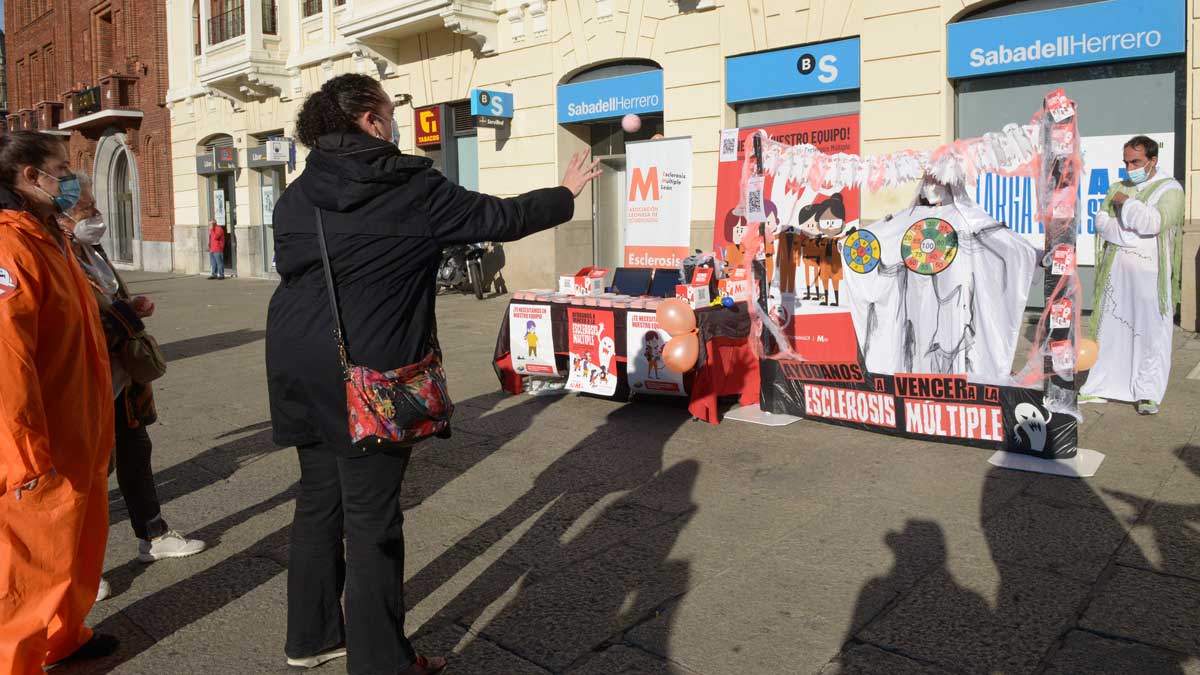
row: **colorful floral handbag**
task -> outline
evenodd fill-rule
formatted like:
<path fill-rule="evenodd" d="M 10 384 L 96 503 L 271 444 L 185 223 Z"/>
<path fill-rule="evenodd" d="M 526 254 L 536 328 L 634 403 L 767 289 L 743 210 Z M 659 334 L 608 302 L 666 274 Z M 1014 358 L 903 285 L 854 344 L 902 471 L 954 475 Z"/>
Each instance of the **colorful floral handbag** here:
<path fill-rule="evenodd" d="M 349 432 L 355 446 L 363 450 L 390 445 L 407 445 L 434 434 L 446 438 L 449 434 L 449 421 L 454 408 L 448 393 L 440 349 L 435 335 L 431 336 L 430 352 L 420 362 L 383 372 L 349 363 L 328 252 L 321 210 L 316 208 L 316 224 L 339 357 L 345 383 Z"/>

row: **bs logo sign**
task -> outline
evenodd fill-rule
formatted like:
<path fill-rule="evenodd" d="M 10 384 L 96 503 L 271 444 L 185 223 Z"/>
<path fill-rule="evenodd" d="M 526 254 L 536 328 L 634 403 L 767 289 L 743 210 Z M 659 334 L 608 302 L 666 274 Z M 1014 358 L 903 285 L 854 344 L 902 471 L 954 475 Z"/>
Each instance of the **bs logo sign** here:
<path fill-rule="evenodd" d="M 820 70 L 817 79 L 824 84 L 829 84 L 835 81 L 840 73 L 837 64 L 837 57 L 832 54 L 827 54 L 818 59 L 810 53 L 805 53 L 797 60 L 797 68 L 801 75 L 808 76 L 815 70 Z"/>

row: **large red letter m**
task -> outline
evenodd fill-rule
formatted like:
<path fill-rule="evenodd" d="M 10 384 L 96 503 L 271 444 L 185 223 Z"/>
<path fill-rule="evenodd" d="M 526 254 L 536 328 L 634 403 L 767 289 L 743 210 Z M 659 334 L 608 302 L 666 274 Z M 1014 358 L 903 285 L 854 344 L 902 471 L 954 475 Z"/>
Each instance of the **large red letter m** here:
<path fill-rule="evenodd" d="M 653 196 L 653 200 L 657 201 L 661 199 L 657 167 L 650 167 L 647 173 L 644 176 L 640 168 L 634 168 L 630 182 L 630 188 L 629 201 L 646 201 L 648 196 L 652 191 Z M 640 200 L 638 197 L 639 191 L 641 195 Z"/>

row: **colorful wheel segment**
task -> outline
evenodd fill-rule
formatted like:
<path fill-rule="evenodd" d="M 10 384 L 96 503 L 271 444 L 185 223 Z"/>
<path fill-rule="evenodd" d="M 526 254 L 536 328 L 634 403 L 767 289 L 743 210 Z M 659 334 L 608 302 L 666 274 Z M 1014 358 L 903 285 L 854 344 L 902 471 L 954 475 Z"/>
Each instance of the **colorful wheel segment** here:
<path fill-rule="evenodd" d="M 876 269 L 881 259 L 881 246 L 877 237 L 871 232 L 867 230 L 856 230 L 847 236 L 843 246 L 843 255 L 846 265 L 855 272 L 861 274 L 869 273 Z"/>
<path fill-rule="evenodd" d="M 958 249 L 958 238 L 956 230 L 949 222 L 938 218 L 927 218 L 913 224 L 905 234 L 901 243 L 901 256 L 906 266 L 915 273 L 926 275 L 935 275 L 946 269 L 955 259 Z"/>

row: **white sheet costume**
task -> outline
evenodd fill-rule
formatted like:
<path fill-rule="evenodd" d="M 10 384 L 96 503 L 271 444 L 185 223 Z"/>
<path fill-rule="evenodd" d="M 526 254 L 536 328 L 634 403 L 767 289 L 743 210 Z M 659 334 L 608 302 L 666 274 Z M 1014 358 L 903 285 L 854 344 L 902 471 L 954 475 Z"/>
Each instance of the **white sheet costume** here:
<path fill-rule="evenodd" d="M 1002 383 L 1009 378 L 1038 252 L 1019 236 L 992 218 L 961 189 L 953 190 L 932 183 L 923 188 L 924 200 L 865 228 L 879 239 L 881 256 L 878 266 L 864 274 L 848 264 L 843 282 L 868 371 L 875 373 L 930 373 L 971 375 L 975 380 Z M 914 252 L 924 246 L 928 258 Z M 922 260 L 931 260 L 932 266 L 923 266 Z"/>
<path fill-rule="evenodd" d="M 1138 187 L 1122 181 L 1112 187 L 1095 218 L 1097 241 L 1095 301 L 1093 307 L 1093 334 L 1099 346 L 1099 355 L 1081 392 L 1085 395 L 1130 402 L 1147 400 L 1161 403 L 1167 387 L 1171 360 L 1174 306 L 1179 296 L 1181 230 L 1185 204 L 1182 186 L 1171 177 L 1157 173 Z M 1118 210 L 1112 206 L 1112 197 L 1119 191 L 1131 196 Z"/>

